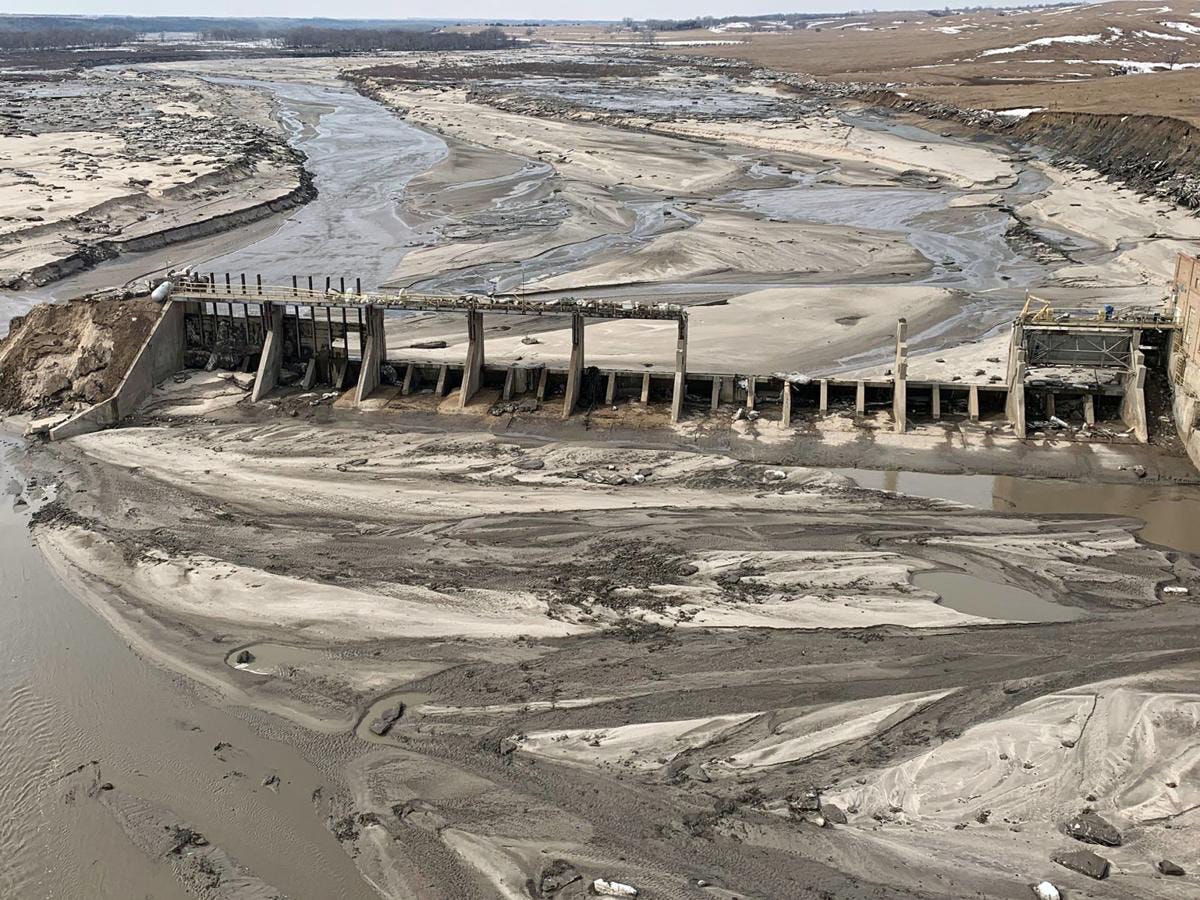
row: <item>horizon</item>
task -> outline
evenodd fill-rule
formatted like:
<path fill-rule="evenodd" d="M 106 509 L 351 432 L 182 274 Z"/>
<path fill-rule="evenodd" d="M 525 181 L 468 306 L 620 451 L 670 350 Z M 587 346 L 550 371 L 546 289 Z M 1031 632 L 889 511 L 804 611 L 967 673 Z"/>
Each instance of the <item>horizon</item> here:
<path fill-rule="evenodd" d="M 773 3 L 707 3 L 700 7 L 684 0 L 652 0 L 648 3 L 614 3 L 609 0 L 580 0 L 574 5 L 581 10 L 579 15 L 562 17 L 561 4 L 547 0 L 523 0 L 513 3 L 496 0 L 462 0 L 463 15 L 446 14 L 447 5 L 454 9 L 456 3 L 427 2 L 432 14 L 413 13 L 402 17 L 387 16 L 384 12 L 390 5 L 377 0 L 352 0 L 337 6 L 352 10 L 345 15 L 332 15 L 317 8 L 329 6 L 319 0 L 306 0 L 298 5 L 284 0 L 258 0 L 249 12 L 241 0 L 217 0 L 201 15 L 188 12 L 186 4 L 172 0 L 162 4 L 146 0 L 116 7 L 105 0 L 85 0 L 71 8 L 49 12 L 43 9 L 0 12 L 0 18 L 26 16 L 107 18 L 280 19 L 324 19 L 342 21 L 428 22 L 435 23 L 572 24 L 611 23 L 623 20 L 715 18 L 803 15 L 869 15 L 886 12 L 922 12 L 935 9 L 1013 8 L 1063 6 L 1068 3 L 994 2 L 976 0 L 924 5 L 885 2 L 867 10 L 852 0 L 825 2 L 783 10 Z"/>

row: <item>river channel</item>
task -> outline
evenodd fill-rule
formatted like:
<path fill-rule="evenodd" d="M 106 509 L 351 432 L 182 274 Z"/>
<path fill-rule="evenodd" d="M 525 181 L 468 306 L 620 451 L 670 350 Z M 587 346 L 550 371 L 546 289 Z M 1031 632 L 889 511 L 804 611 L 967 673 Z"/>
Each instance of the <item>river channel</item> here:
<path fill-rule="evenodd" d="M 325 776 L 289 743 L 264 737 L 261 715 L 204 703 L 186 681 L 143 659 L 96 611 L 80 602 L 51 572 L 30 536 L 29 515 L 53 488 L 26 484 L 17 463 L 25 445 L 0 434 L 0 713 L 5 718 L 0 743 L 0 897 L 185 897 L 169 866 L 138 851 L 117 825 L 97 785 L 111 783 L 114 793 L 163 807 L 179 824 L 194 828 L 277 889 L 293 897 L 376 897 L 331 834 L 309 798 L 327 786 Z M 42 290 L 0 300 L 3 321 L 38 300 L 64 298 L 186 262 L 280 278 L 295 272 L 301 259 L 306 271 L 357 274 L 372 287 L 393 271 L 418 226 L 403 213 L 403 185 L 443 157 L 446 144 L 346 88 L 271 83 L 253 85 L 274 92 L 293 144 L 307 153 L 321 199 L 289 215 L 159 252 L 123 257 Z M 899 227 L 921 220 L 913 239 L 940 257 L 937 279 L 970 289 L 997 290 L 1003 274 L 1034 275 L 1038 267 L 1015 256 L 988 212 L 973 219 L 944 215 L 945 199 L 924 192 L 868 193 L 821 188 L 804 198 L 801 185 L 743 197 L 747 206 L 784 216 L 866 223 L 880 213 Z M 864 486 L 942 497 L 1009 513 L 1118 513 L 1141 518 L 1146 541 L 1199 553 L 1200 487 L 1145 484 L 1086 486 L 1009 478 L 850 472 Z M 956 253 L 977 254 L 990 245 L 994 263 L 973 268 L 952 264 Z M 840 198 L 857 199 L 864 208 L 847 212 Z M 213 749 L 223 743 L 236 748 L 236 760 Z M 281 779 L 278 792 L 262 785 L 272 773 Z"/>
<path fill-rule="evenodd" d="M 120 828 L 95 786 L 111 782 L 113 797 L 164 807 L 169 823 L 193 828 L 267 882 L 292 897 L 374 897 L 313 806 L 313 790 L 329 791 L 325 778 L 288 743 L 268 739 L 244 717 L 201 701 L 181 678 L 151 664 L 131 648 L 109 624 L 62 585 L 36 548 L 29 530 L 30 512 L 48 497 L 48 490 L 26 483 L 17 465 L 25 446 L 0 431 L 0 711 L 5 723 L 0 735 L 0 897 L 27 900 L 54 897 L 186 897 L 167 864 L 139 852 Z M 271 773 L 280 777 L 278 791 L 261 784 Z M 214 751 L 218 744 L 231 744 L 226 752 Z"/>

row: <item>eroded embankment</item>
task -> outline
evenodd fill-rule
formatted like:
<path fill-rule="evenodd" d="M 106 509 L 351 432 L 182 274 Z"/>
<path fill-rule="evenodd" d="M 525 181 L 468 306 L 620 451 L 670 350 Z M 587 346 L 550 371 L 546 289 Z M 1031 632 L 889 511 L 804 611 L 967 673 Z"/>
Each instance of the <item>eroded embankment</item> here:
<path fill-rule="evenodd" d="M 123 239 L 101 240 L 81 245 L 76 252 L 30 270 L 21 277 L 19 285 L 42 286 L 92 267 L 122 254 L 144 252 L 232 230 L 308 203 L 317 197 L 317 191 L 312 174 L 304 167 L 305 155 L 289 148 L 288 154 L 295 160 L 297 185 L 284 195 L 225 213 Z"/>
<path fill-rule="evenodd" d="M 1011 137 L 1052 150 L 1061 159 L 1083 164 L 1106 176 L 1122 180 L 1137 190 L 1162 196 L 1188 208 L 1200 208 L 1200 129 L 1178 119 L 1161 116 L 1038 111 L 1021 118 L 908 97 L 893 92 L 874 90 L 868 96 L 873 105 L 914 113 L 928 118 L 954 121 Z"/>
<path fill-rule="evenodd" d="M 44 304 L 36 307 L 26 316 L 13 318 L 9 335 L 0 340 L 0 412 L 30 412 L 70 408 L 72 404 L 96 403 L 112 395 L 151 331 L 161 312 L 159 304 L 146 298 L 77 300 L 66 304 Z"/>

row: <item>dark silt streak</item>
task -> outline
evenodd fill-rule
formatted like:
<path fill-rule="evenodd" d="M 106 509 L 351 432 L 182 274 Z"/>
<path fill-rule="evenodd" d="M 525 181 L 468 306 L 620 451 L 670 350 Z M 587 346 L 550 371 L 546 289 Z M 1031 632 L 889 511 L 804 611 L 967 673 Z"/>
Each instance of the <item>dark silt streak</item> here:
<path fill-rule="evenodd" d="M 310 792 L 325 785 L 324 777 L 287 744 L 264 739 L 242 719 L 201 702 L 180 679 L 140 658 L 107 623 L 62 586 L 35 544 L 29 530 L 30 511 L 46 498 L 42 488 L 25 485 L 17 467 L 24 445 L 12 436 L 0 436 L 0 528 L 0 712 L 5 724 L 0 737 L 0 897 L 33 900 L 52 897 L 186 897 L 166 861 L 144 857 L 119 828 L 104 804 L 88 794 L 99 782 L 111 782 L 117 792 L 166 807 L 262 879 L 289 896 L 375 897 L 312 806 Z M 284 783 L 277 794 L 259 784 L 266 772 L 278 773 Z M 227 762 L 212 750 L 220 740 L 234 745 Z"/>

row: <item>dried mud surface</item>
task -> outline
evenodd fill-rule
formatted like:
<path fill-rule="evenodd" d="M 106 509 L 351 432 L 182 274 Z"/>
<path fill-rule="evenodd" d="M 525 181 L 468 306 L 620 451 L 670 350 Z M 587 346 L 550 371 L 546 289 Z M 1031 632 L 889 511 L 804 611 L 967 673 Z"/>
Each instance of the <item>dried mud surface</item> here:
<path fill-rule="evenodd" d="M 685 452 L 408 430 L 380 423 L 303 421 L 249 410 L 233 396 L 192 404 L 177 398 L 132 426 L 75 439 L 36 457 L 58 485 L 57 498 L 35 516 L 37 540 L 64 578 L 107 608 L 150 657 L 247 709 L 313 758 L 337 786 L 327 824 L 363 874 L 386 897 L 583 897 L 595 877 L 636 885 L 645 897 L 1022 897 L 1043 878 L 1093 896 L 1187 896 L 1195 877 L 1165 878 L 1153 866 L 1164 856 L 1195 872 L 1194 766 L 1200 740 L 1196 605 L 1163 585 L 1200 587 L 1190 556 L 1137 541 L 1129 518 L 1006 515 L 859 489 L 839 475 Z M 1021 625 L 959 613 L 911 583 L 916 572 L 953 571 L 1023 588 L 1084 613 L 1073 622 Z M 1108 880 L 1096 883 L 1051 862 L 1050 853 L 1080 847 L 1059 825 L 1087 805 L 1124 833 L 1121 848 L 1096 847 L 1113 865 Z M 399 707 L 395 724 L 368 727 Z M 253 872 L 254 858 L 229 848 Z"/>

